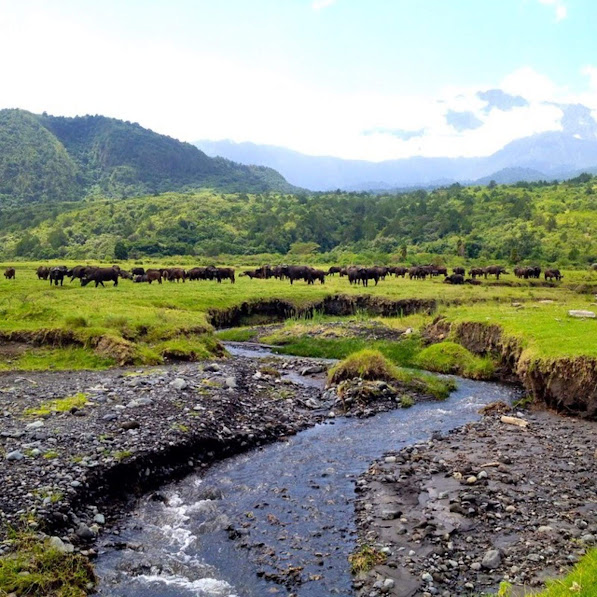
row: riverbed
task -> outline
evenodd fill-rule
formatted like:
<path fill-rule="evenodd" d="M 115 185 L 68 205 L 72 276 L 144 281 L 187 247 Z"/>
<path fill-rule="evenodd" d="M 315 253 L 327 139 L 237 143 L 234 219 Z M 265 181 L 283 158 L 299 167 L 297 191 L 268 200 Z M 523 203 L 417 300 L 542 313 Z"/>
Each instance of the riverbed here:
<path fill-rule="evenodd" d="M 364 419 L 335 417 L 279 442 L 227 459 L 141 498 L 118 530 L 102 537 L 96 568 L 100 579 L 99 594 L 124 597 L 261 597 L 272 594 L 312 597 L 353 594 L 348 558 L 356 543 L 354 488 L 356 478 L 386 451 L 395 450 L 477 420 L 481 406 L 497 401 L 512 402 L 516 389 L 502 385 L 456 378 L 459 387 L 445 402 L 425 402 L 408 409 L 398 409 Z M 262 347 L 246 348 L 259 354 L 243 353 L 242 357 L 267 356 L 268 351 Z"/>

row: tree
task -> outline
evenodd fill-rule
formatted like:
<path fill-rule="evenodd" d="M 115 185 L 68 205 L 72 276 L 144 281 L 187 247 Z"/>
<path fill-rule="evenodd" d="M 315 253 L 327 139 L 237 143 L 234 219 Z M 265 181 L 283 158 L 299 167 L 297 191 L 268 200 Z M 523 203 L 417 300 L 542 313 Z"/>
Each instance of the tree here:
<path fill-rule="evenodd" d="M 115 259 L 124 260 L 128 259 L 128 251 L 127 247 L 123 241 L 119 240 L 115 245 L 114 250 L 114 255 Z"/>

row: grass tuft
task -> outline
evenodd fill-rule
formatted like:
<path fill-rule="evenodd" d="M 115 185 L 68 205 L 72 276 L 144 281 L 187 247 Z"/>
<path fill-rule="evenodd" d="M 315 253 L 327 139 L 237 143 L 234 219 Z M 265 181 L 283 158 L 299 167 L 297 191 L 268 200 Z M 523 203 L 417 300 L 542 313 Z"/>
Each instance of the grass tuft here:
<path fill-rule="evenodd" d="M 329 375 L 329 379 L 330 383 L 336 384 L 342 381 L 359 377 L 364 380 L 374 381 L 378 380 L 391 381 L 399 379 L 401 375 L 400 371 L 378 350 L 369 349 L 365 349 L 350 355 L 331 369 Z"/>
<path fill-rule="evenodd" d="M 26 409 L 23 413 L 27 416 L 43 417 L 51 415 L 52 413 L 67 412 L 74 408 L 79 409 L 87 404 L 87 396 L 83 393 L 78 393 L 78 394 L 60 399 L 42 403 L 39 407 Z"/>
<path fill-rule="evenodd" d="M 420 352 L 415 359 L 415 363 L 417 366 L 427 370 L 450 374 L 459 374 L 474 379 L 490 379 L 494 376 L 495 370 L 494 364 L 489 357 L 480 357 L 472 353 L 464 347 L 456 343 L 447 341 L 431 345 Z"/>
<path fill-rule="evenodd" d="M 52 547 L 48 541 L 42 541 L 30 533 L 17 534 L 13 545 L 14 551 L 0 559 L 0 595 L 28 596 L 83 597 L 91 592 L 96 583 L 96 578 L 92 567 L 88 560 L 79 554 L 66 554 Z"/>
<path fill-rule="evenodd" d="M 373 547 L 368 545 L 364 545 L 359 548 L 359 550 L 349 556 L 349 560 L 352 574 L 355 575 L 368 572 L 376 566 L 385 563 L 387 556 Z"/>

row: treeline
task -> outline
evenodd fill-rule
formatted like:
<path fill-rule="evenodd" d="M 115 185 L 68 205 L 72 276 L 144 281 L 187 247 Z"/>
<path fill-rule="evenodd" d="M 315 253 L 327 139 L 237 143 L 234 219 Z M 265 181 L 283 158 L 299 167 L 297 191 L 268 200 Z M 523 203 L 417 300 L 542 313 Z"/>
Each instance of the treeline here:
<path fill-rule="evenodd" d="M 510 186 L 464 187 L 457 185 L 435 190 L 381 195 L 336 192 L 311 194 L 245 193 L 226 194 L 209 191 L 174 193 L 123 200 L 88 200 L 80 204 L 61 203 L 0 209 L 0 250 L 2 257 L 90 259 L 182 255 L 202 256 L 271 254 L 281 256 L 327 254 L 331 260 L 344 261 L 343 255 L 360 255 L 369 260 L 390 255 L 402 260 L 447 256 L 470 260 L 537 261 L 543 263 L 582 265 L 597 261 L 597 179 L 585 175 L 564 183 L 523 183 Z"/>

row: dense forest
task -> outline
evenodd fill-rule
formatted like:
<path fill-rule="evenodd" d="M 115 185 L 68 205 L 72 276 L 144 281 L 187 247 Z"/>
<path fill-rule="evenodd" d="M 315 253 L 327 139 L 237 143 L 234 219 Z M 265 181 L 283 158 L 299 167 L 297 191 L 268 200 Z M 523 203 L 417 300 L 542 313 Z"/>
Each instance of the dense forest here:
<path fill-rule="evenodd" d="M 277 259 L 306 258 L 343 262 L 356 261 L 427 261 L 435 259 L 519 262 L 528 261 L 583 266 L 597 260 L 597 178 L 583 175 L 565 183 L 525 183 L 468 187 L 457 185 L 435 190 L 382 195 L 337 192 L 313 194 L 247 193 L 224 193 L 208 190 L 166 194 L 121 200 L 89 199 L 81 203 L 50 203 L 0 208 L 0 253 L 2 258 L 66 258 L 81 259 L 186 256 L 206 257 L 268 254 Z"/>
<path fill-rule="evenodd" d="M 34 114 L 21 110 L 0 110 L 0 206 L 59 201 L 72 201 L 92 197 L 122 198 L 202 187 L 209 187 L 225 191 L 263 192 L 268 191 L 290 192 L 298 190 L 289 184 L 274 170 L 264 167 L 240 165 L 222 158 L 210 158 L 194 146 L 148 130 L 137 124 L 99 116 L 88 116 L 69 118 Z"/>

